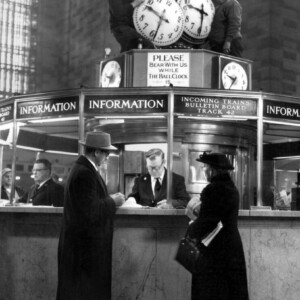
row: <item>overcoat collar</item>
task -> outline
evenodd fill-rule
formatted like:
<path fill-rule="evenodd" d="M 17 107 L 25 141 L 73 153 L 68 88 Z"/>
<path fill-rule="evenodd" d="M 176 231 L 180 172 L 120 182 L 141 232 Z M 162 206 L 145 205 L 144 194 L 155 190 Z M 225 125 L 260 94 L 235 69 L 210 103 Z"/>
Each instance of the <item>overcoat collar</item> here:
<path fill-rule="evenodd" d="M 106 194 L 107 196 L 108 194 L 105 182 L 104 181 L 100 175 L 99 172 L 97 172 L 95 168 L 91 163 L 85 156 L 81 155 L 76 162 L 77 163 L 83 165 L 91 170 L 95 175 L 99 183 L 102 187 Z"/>

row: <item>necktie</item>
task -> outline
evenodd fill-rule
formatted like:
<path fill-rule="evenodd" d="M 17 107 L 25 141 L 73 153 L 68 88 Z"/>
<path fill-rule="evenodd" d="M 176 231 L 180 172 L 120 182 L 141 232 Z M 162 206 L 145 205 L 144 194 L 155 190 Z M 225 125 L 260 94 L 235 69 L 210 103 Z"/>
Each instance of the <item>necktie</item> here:
<path fill-rule="evenodd" d="M 161 182 L 160 184 L 159 178 L 156 178 L 156 180 L 154 190 L 155 199 L 159 198 L 158 197 L 159 192 L 161 187 Z"/>
<path fill-rule="evenodd" d="M 37 193 L 39 186 L 39 184 L 37 184 L 34 188 L 33 192 L 33 196 Z"/>

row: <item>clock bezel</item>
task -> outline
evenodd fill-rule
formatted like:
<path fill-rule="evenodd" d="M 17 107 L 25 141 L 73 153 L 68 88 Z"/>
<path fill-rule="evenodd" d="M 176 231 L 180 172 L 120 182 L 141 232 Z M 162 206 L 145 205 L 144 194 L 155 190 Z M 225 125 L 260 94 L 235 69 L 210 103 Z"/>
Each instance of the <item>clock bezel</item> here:
<path fill-rule="evenodd" d="M 182 35 L 182 39 L 192 44 L 196 45 L 200 45 L 205 43 L 209 34 L 210 30 L 206 36 L 204 36 L 197 38 L 191 35 L 189 31 L 186 27 L 185 22 L 184 23 L 184 30 Z M 179 1 L 180 5 L 181 5 L 184 12 L 184 17 L 186 12 L 184 8 L 186 5 L 186 4 Z M 213 19 L 215 12 L 215 8 L 213 13 L 213 15 L 211 18 L 210 31 Z M 211 4 L 213 5 L 212 1 Z"/>
<path fill-rule="evenodd" d="M 177 5 L 180 10 L 182 20 L 180 24 L 179 34 L 177 34 L 175 38 L 170 39 L 172 40 L 159 42 L 156 40 L 151 39 L 149 35 L 145 33 L 143 29 L 140 25 L 138 15 L 140 14 L 140 10 L 141 10 L 145 7 L 147 3 L 144 3 L 136 7 L 135 8 L 133 14 L 133 23 L 136 30 L 139 34 L 151 42 L 157 47 L 167 47 L 172 45 L 178 41 L 181 37 L 184 29 L 184 13 L 180 5 L 175 1 L 171 4 Z M 146 9 L 147 13 L 149 12 Z"/>
<path fill-rule="evenodd" d="M 110 62 L 114 61 L 118 63 L 121 69 L 121 78 L 120 83 L 118 87 L 104 87 L 106 88 L 117 88 L 124 87 L 125 85 L 125 60 L 124 55 L 120 55 L 122 56 L 106 59 L 108 60 L 103 60 L 100 65 L 100 69 L 99 84 L 100 87 L 103 87 L 102 84 L 102 79 L 103 71 L 106 65 Z"/>
<path fill-rule="evenodd" d="M 212 58 L 212 88 L 216 89 L 220 89 L 230 91 L 251 91 L 252 89 L 252 62 L 249 60 L 234 57 L 225 55 L 219 55 Z M 234 62 L 238 64 L 245 70 L 247 77 L 248 81 L 248 85 L 246 89 L 245 90 L 233 89 L 225 89 L 225 88 L 222 81 L 222 74 L 223 70 L 227 64 L 231 63 L 229 62 Z"/>

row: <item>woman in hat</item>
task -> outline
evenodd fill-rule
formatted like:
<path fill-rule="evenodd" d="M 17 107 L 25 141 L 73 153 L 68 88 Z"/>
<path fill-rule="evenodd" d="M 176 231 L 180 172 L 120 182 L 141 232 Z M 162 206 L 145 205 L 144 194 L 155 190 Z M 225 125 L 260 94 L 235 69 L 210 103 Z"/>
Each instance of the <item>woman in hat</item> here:
<path fill-rule="evenodd" d="M 2 170 L 2 180 L 1 195 L 1 199 L 5 199 L 9 200 L 10 199 L 12 184 L 12 171 L 10 168 L 6 168 Z M 16 200 L 23 196 L 24 194 L 24 190 L 21 188 L 17 186 L 15 186 L 15 190 L 14 199 Z"/>
<path fill-rule="evenodd" d="M 237 223 L 239 207 L 239 193 L 230 176 L 230 170 L 233 170 L 233 166 L 225 155 L 220 153 L 213 153 L 207 154 L 205 153 L 196 160 L 203 163 L 206 176 L 209 183 L 203 190 L 200 196 L 201 202 L 201 207 L 198 216 L 195 221 L 191 223 L 189 233 L 192 238 L 196 238 L 199 243 L 211 232 L 216 228 L 220 220 L 224 226 L 205 250 L 205 258 L 204 263 L 199 262 L 197 266 L 197 272 L 193 274 L 192 283 L 192 300 L 230 300 L 241 300 L 248 299 L 247 277 L 244 253 L 241 238 L 238 230 Z"/>

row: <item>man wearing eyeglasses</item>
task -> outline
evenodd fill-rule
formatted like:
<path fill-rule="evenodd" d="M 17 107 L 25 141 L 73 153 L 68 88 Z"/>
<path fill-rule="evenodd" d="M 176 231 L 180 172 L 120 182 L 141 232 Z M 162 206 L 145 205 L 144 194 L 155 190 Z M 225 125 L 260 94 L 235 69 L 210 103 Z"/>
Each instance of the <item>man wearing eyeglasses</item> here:
<path fill-rule="evenodd" d="M 116 209 L 116 206 L 120 206 L 124 201 L 124 195 L 120 193 L 109 195 L 104 181 L 98 171 L 98 167 L 106 161 L 107 157 L 112 150 L 118 150 L 111 143 L 110 134 L 103 132 L 88 132 L 85 141 L 78 142 L 83 145 L 85 154 L 78 158 L 70 172 L 65 188 L 65 195 L 63 224 L 59 241 L 58 254 L 58 286 L 56 300 L 80 299 L 85 300 L 111 299 L 111 283 L 113 220 Z"/>
<path fill-rule="evenodd" d="M 30 189 L 23 197 L 18 200 L 18 202 L 28 203 L 32 203 L 33 206 L 52 206 L 59 207 L 63 206 L 63 200 L 64 190 L 63 186 L 55 182 L 51 177 L 51 164 L 49 160 L 43 158 L 35 161 L 32 171 L 33 177 L 35 183 Z"/>
<path fill-rule="evenodd" d="M 151 149 L 145 154 L 146 160 L 146 164 L 148 171 L 148 173 L 136 178 L 131 192 L 124 206 L 128 203 L 134 201 L 138 204 L 145 206 L 163 208 L 185 208 L 190 198 L 186 190 L 184 179 L 184 177 L 175 173 L 172 173 L 173 178 L 172 191 L 172 204 L 167 204 L 167 171 L 165 167 L 165 163 L 164 152 L 160 149 Z"/>

